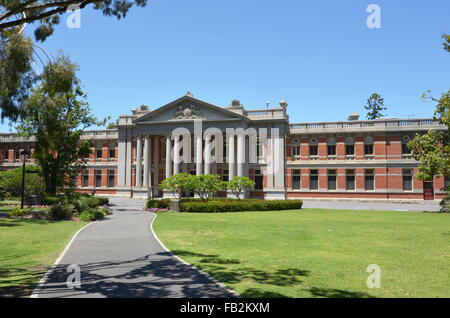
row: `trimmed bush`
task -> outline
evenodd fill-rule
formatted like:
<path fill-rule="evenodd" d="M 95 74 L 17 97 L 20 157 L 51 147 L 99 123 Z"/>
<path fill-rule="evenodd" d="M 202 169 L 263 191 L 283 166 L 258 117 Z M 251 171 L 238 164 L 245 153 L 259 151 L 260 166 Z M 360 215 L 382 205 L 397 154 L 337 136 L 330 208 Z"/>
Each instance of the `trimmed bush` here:
<path fill-rule="evenodd" d="M 227 212 L 252 211 L 265 211 L 286 210 L 301 209 L 303 202 L 300 200 L 254 200 L 250 199 L 232 200 L 215 200 L 206 203 L 195 201 L 183 201 L 181 204 L 181 208 L 183 212 L 200 213 Z"/>
<path fill-rule="evenodd" d="M 170 200 L 171 199 L 164 199 L 158 200 L 152 199 L 154 200 L 148 200 L 146 204 L 146 208 L 160 208 L 165 209 L 169 208 Z"/>

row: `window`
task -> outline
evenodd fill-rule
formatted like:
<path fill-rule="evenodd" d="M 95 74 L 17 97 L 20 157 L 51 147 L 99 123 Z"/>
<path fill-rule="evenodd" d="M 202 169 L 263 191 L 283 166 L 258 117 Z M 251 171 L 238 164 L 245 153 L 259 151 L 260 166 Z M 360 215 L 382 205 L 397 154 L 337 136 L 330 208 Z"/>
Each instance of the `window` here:
<path fill-rule="evenodd" d="M 328 145 L 327 148 L 327 152 L 328 156 L 335 156 L 336 154 L 336 145 Z"/>
<path fill-rule="evenodd" d="M 403 169 L 403 190 L 412 190 L 412 169 Z"/>
<path fill-rule="evenodd" d="M 108 170 L 108 187 L 114 187 L 115 185 L 115 170 Z"/>
<path fill-rule="evenodd" d="M 309 148 L 309 155 L 312 156 L 317 156 L 318 154 L 318 146 L 316 145 L 310 145 Z"/>
<path fill-rule="evenodd" d="M 374 170 L 372 169 L 366 169 L 365 172 L 365 190 L 374 190 Z"/>
<path fill-rule="evenodd" d="M 317 190 L 318 188 L 318 170 L 310 170 L 310 190 Z"/>
<path fill-rule="evenodd" d="M 101 159 L 102 157 L 102 148 L 97 148 L 96 151 L 96 157 L 97 159 Z"/>
<path fill-rule="evenodd" d="M 101 187 L 101 170 L 95 170 L 95 187 Z"/>
<path fill-rule="evenodd" d="M 255 170 L 254 180 L 255 184 L 255 190 L 262 190 L 263 188 L 263 175 L 261 174 L 261 170 Z"/>
<path fill-rule="evenodd" d="M 20 158 L 20 149 L 16 149 L 18 150 L 15 150 L 14 155 L 15 153 L 15 160 L 19 160 Z"/>
<path fill-rule="evenodd" d="M 292 148 L 292 152 L 294 156 L 299 156 L 300 154 L 300 146 L 293 146 Z"/>
<path fill-rule="evenodd" d="M 365 144 L 364 147 L 364 154 L 367 155 L 373 155 L 373 144 Z"/>
<path fill-rule="evenodd" d="M 355 147 L 352 143 L 351 145 L 346 145 L 346 155 L 349 156 L 353 156 L 355 153 Z"/>
<path fill-rule="evenodd" d="M 411 150 L 408 146 L 407 143 L 402 143 L 402 154 L 405 155 L 409 155 L 411 154 Z"/>
<path fill-rule="evenodd" d="M 222 175 L 222 181 L 229 181 L 229 170 L 223 170 Z"/>
<path fill-rule="evenodd" d="M 83 170 L 82 179 L 82 187 L 88 187 L 89 185 L 89 171 L 87 170 Z"/>
<path fill-rule="evenodd" d="M 115 147 L 114 149 L 113 147 L 109 149 L 109 158 L 111 159 L 115 158 Z"/>
<path fill-rule="evenodd" d="M 259 158 L 263 156 L 263 143 L 261 139 L 260 138 L 262 137 L 258 137 L 257 139 L 257 143 L 256 152 L 257 158 Z"/>
<path fill-rule="evenodd" d="M 336 190 L 336 170 L 328 170 L 328 190 Z"/>
<path fill-rule="evenodd" d="M 301 187 L 301 177 L 300 170 L 298 169 L 294 169 L 292 175 L 292 188 L 295 189 L 300 189 Z"/>
<path fill-rule="evenodd" d="M 355 170 L 347 170 L 346 173 L 346 189 L 349 190 L 355 190 Z"/>
<path fill-rule="evenodd" d="M 9 159 L 9 151 L 7 148 L 4 152 L 4 158 L 3 156 L 4 160 L 4 161 L 8 161 Z"/>
<path fill-rule="evenodd" d="M 445 176 L 444 179 L 444 187 L 446 188 L 450 187 L 450 176 Z"/>

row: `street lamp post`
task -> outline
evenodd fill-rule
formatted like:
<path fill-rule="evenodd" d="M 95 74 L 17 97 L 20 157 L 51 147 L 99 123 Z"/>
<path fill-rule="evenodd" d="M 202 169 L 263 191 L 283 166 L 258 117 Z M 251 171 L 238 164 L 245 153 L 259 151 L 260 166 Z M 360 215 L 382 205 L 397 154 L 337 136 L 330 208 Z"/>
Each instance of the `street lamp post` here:
<path fill-rule="evenodd" d="M 25 208 L 24 207 L 24 202 L 25 184 L 25 176 L 26 172 L 25 170 L 26 160 L 28 156 L 30 154 L 29 150 L 26 149 L 22 151 L 21 154 L 23 157 L 22 177 L 22 181 L 21 198 L 21 209 Z"/>

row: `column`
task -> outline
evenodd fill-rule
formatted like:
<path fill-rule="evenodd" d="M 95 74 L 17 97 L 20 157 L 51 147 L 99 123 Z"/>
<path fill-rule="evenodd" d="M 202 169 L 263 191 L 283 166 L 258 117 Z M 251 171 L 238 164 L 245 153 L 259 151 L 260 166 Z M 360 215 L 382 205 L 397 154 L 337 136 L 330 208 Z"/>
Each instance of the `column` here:
<path fill-rule="evenodd" d="M 173 173 L 176 174 L 180 173 L 180 135 L 176 135 L 174 139 L 174 153 L 173 157 L 174 165 Z"/>
<path fill-rule="evenodd" d="M 171 142 L 170 135 L 168 135 L 166 139 L 166 156 L 165 177 L 167 178 L 171 176 L 172 174 L 172 169 L 171 150 Z"/>
<path fill-rule="evenodd" d="M 118 180 L 117 185 L 120 187 L 125 185 L 126 163 L 126 140 L 122 139 L 119 139 L 118 144 Z"/>
<path fill-rule="evenodd" d="M 143 137 L 139 136 L 137 138 L 136 148 L 137 146 L 136 163 L 136 187 L 142 187 L 142 181 L 141 177 L 142 173 L 142 138 Z"/>
<path fill-rule="evenodd" d="M 203 148 L 202 135 L 200 134 L 196 136 L 195 135 L 196 141 L 196 175 L 201 175 L 202 173 L 202 166 Z"/>
<path fill-rule="evenodd" d="M 237 137 L 237 175 L 242 177 L 243 175 L 244 177 L 244 173 L 245 153 L 245 135 L 240 133 Z"/>
<path fill-rule="evenodd" d="M 228 154 L 229 174 L 229 180 L 231 180 L 235 175 L 235 138 L 234 134 L 230 134 L 228 137 Z"/>
<path fill-rule="evenodd" d="M 273 141 L 274 157 L 273 155 L 274 161 L 274 188 L 285 189 L 285 156 L 284 152 L 285 148 L 283 136 L 275 136 Z"/>
<path fill-rule="evenodd" d="M 205 155 L 204 174 L 211 174 L 211 135 L 205 135 Z"/>
<path fill-rule="evenodd" d="M 151 156 L 151 150 L 150 152 L 151 145 L 151 141 L 150 136 L 146 136 L 144 142 L 144 168 L 143 185 L 144 187 L 148 187 L 149 185 L 149 172 Z"/>
<path fill-rule="evenodd" d="M 125 167 L 126 165 L 125 178 L 125 186 L 129 187 L 131 186 L 132 174 L 132 145 L 131 136 L 130 139 L 127 139 L 126 144 L 126 162 Z"/>

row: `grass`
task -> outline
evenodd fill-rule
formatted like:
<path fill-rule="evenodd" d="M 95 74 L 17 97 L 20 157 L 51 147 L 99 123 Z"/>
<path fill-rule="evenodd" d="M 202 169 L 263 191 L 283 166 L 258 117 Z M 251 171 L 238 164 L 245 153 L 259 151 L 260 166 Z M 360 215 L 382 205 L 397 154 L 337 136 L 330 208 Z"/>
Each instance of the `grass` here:
<path fill-rule="evenodd" d="M 0 218 L 0 297 L 23 297 L 31 294 L 37 283 L 47 270 L 54 262 L 76 231 L 86 224 L 82 222 L 64 221 L 55 222 L 44 220 Z"/>
<path fill-rule="evenodd" d="M 178 256 L 204 270 L 242 295 L 248 297 L 450 297 L 450 215 L 441 213 L 365 211 L 308 209 L 295 211 L 251 212 L 198 214 L 194 213 L 159 213 L 154 225 L 155 231 L 164 244 Z M 381 267 L 381 288 L 368 288 L 366 283 L 368 276 L 367 268 L 372 263 Z"/>

